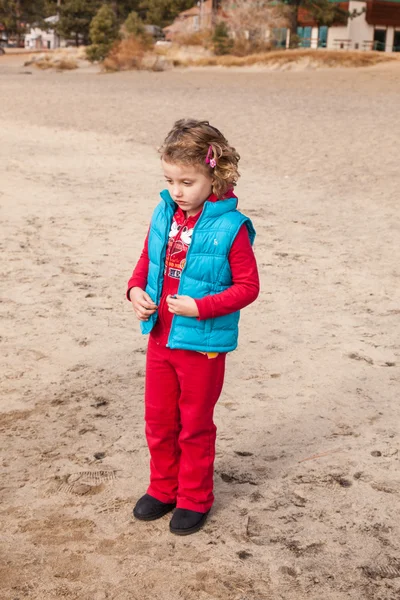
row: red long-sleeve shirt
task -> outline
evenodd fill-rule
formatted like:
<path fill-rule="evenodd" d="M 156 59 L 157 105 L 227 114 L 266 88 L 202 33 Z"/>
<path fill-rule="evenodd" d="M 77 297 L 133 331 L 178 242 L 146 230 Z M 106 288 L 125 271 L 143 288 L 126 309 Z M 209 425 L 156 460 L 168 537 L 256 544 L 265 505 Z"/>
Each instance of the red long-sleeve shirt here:
<path fill-rule="evenodd" d="M 220 293 L 195 300 L 198 308 L 200 320 L 218 317 L 240 310 L 255 300 L 259 292 L 259 279 L 256 261 L 249 237 L 246 225 L 242 225 L 232 245 L 229 255 L 229 262 L 232 274 L 232 286 Z M 166 255 L 163 287 L 158 309 L 158 318 L 155 326 L 152 331 L 152 335 L 157 342 L 163 345 L 167 344 L 173 316 L 169 311 L 166 301 L 166 296 L 177 294 L 182 270 L 185 264 L 187 251 L 190 245 L 193 229 L 201 213 L 191 217 L 186 217 L 184 212 L 178 208 L 172 221 Z M 146 288 L 149 264 L 148 247 L 148 236 L 147 234 L 141 255 L 131 277 L 128 282 L 127 298 L 132 287 Z"/>

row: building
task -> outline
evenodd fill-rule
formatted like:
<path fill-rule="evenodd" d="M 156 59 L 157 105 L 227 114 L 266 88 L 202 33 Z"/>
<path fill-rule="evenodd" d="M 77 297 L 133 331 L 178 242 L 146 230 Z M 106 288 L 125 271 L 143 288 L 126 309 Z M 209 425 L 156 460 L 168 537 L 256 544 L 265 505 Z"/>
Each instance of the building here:
<path fill-rule="evenodd" d="M 0 47 L 8 45 L 7 44 L 7 37 L 4 26 L 0 23 Z"/>
<path fill-rule="evenodd" d="M 345 11 L 359 13 L 353 18 L 347 18 L 346 22 L 334 24 L 330 27 L 318 25 L 304 6 L 300 6 L 298 10 L 298 27 L 297 32 L 300 47 L 307 48 L 320 48 L 348 50 L 376 50 L 390 52 L 400 52 L 400 0 L 349 0 L 337 3 Z M 163 29 L 167 40 L 173 39 L 176 35 L 185 34 L 192 34 L 204 29 L 211 28 L 214 24 L 220 2 L 216 0 L 201 0 L 196 6 L 179 14 L 174 23 Z M 274 48 L 288 48 L 290 44 L 290 30 L 286 27 L 274 27 L 265 35 L 271 41 Z"/>
<path fill-rule="evenodd" d="M 35 27 L 30 28 L 29 33 L 25 35 L 25 47 L 34 50 L 38 50 L 47 49 L 51 50 L 66 46 L 66 40 L 60 37 L 51 26 L 56 24 L 60 18 L 57 15 L 46 18 L 45 20 L 49 25 L 49 29 L 45 30 Z"/>
<path fill-rule="evenodd" d="M 360 14 L 354 18 L 348 18 L 346 23 L 335 24 L 330 27 L 318 26 L 304 8 L 299 7 L 298 19 L 299 25 L 298 32 L 301 47 L 316 48 L 320 47 L 332 50 L 338 49 L 351 50 L 374 50 L 390 52 L 400 52 L 400 0 L 351 0 L 347 2 L 341 2 L 340 7 L 351 13 L 355 10 Z"/>
<path fill-rule="evenodd" d="M 203 29 L 210 29 L 214 23 L 214 19 L 217 7 L 217 0 L 200 0 L 197 5 L 180 13 L 176 18 L 172 24 L 164 28 L 164 33 L 167 40 L 171 40 L 178 35 L 188 35 L 193 34 Z"/>

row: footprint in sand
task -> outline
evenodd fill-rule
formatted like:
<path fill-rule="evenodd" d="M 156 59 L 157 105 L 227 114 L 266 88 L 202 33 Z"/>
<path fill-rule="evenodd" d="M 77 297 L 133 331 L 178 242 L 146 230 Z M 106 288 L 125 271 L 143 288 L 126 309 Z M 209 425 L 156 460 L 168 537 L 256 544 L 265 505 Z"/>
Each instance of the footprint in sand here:
<path fill-rule="evenodd" d="M 61 477 L 56 477 L 52 482 L 48 490 L 47 495 L 51 495 L 55 493 L 64 493 L 77 496 L 94 495 L 100 493 L 105 489 L 107 484 L 111 483 L 117 479 L 117 471 L 105 469 L 106 470 L 88 471 L 84 471 L 65 475 Z"/>
<path fill-rule="evenodd" d="M 236 455 L 243 457 L 246 457 L 253 456 L 253 454 L 252 452 L 242 451 L 234 451 Z"/>
<path fill-rule="evenodd" d="M 372 365 L 374 364 L 373 360 L 369 357 L 368 356 L 364 356 L 356 352 L 351 352 L 353 353 L 349 353 L 347 356 L 351 359 L 359 361 L 364 361 L 368 364 Z"/>
<path fill-rule="evenodd" d="M 393 558 L 389 557 L 387 564 L 382 565 L 376 564 L 366 565 L 361 567 L 362 571 L 368 578 L 376 580 L 377 579 L 392 579 L 400 577 L 400 560 L 397 558 Z"/>
<path fill-rule="evenodd" d="M 255 476 L 250 473 L 246 472 L 242 473 L 243 472 L 236 472 L 230 471 L 232 472 L 218 472 L 222 480 L 227 483 L 240 484 L 248 484 L 256 486 L 259 483 L 255 477 Z"/>

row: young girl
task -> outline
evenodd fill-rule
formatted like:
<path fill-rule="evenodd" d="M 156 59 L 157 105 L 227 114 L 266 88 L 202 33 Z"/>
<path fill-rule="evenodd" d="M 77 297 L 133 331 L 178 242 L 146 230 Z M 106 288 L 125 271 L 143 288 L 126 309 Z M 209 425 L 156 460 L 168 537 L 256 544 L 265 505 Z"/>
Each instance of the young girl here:
<path fill-rule="evenodd" d="M 213 502 L 213 475 L 215 452 L 216 428 L 213 421 L 213 411 L 223 386 L 226 353 L 237 348 L 239 310 L 255 300 L 259 291 L 258 273 L 252 246 L 255 234 L 251 221 L 237 210 L 237 196 L 232 192 L 237 180 L 239 155 L 220 132 L 206 121 L 181 120 L 176 122 L 160 150 L 162 166 L 167 185 L 154 212 L 141 256 L 128 283 L 127 295 L 141 324 L 142 334 L 150 333 L 147 353 L 145 403 L 146 436 L 150 454 L 150 484 L 146 494 L 139 499 L 134 509 L 134 517 L 145 521 L 157 519 L 175 508 L 170 524 L 170 531 L 181 536 L 197 532 L 205 522 Z"/>

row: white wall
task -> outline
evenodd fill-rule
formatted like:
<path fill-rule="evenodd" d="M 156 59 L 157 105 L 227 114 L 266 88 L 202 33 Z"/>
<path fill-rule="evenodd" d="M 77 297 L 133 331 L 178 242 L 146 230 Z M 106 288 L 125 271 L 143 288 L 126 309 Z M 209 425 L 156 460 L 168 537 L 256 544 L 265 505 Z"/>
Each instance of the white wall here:
<path fill-rule="evenodd" d="M 387 28 L 386 39 L 386 49 L 385 47 L 386 52 L 392 52 L 393 50 L 394 36 L 394 27 L 389 27 Z"/>
<path fill-rule="evenodd" d="M 335 42 L 336 39 L 349 39 L 348 26 L 336 26 L 334 27 L 329 27 L 328 32 L 327 49 L 332 50 L 339 49 L 339 46 Z"/>
<path fill-rule="evenodd" d="M 314 27 L 312 28 L 311 39 L 311 48 L 313 49 L 317 49 L 318 47 L 318 27 Z"/>
<path fill-rule="evenodd" d="M 61 40 L 59 36 L 55 34 L 53 30 L 45 31 L 38 28 L 32 28 L 29 33 L 25 35 L 25 47 L 33 49 L 37 48 L 36 47 L 36 41 L 41 37 L 42 44 L 42 48 L 47 49 L 54 49 L 60 47 L 65 47 L 66 44 L 64 40 Z"/>
<path fill-rule="evenodd" d="M 374 26 L 367 24 L 365 12 L 364 14 L 348 20 L 348 30 L 349 34 L 348 36 L 352 41 L 351 50 L 355 49 L 358 43 L 358 49 L 362 50 L 366 50 L 365 42 L 372 42 L 374 37 Z M 349 11 L 357 10 L 359 13 L 364 7 L 366 10 L 367 3 L 359 0 L 351 0 L 349 3 Z"/>

